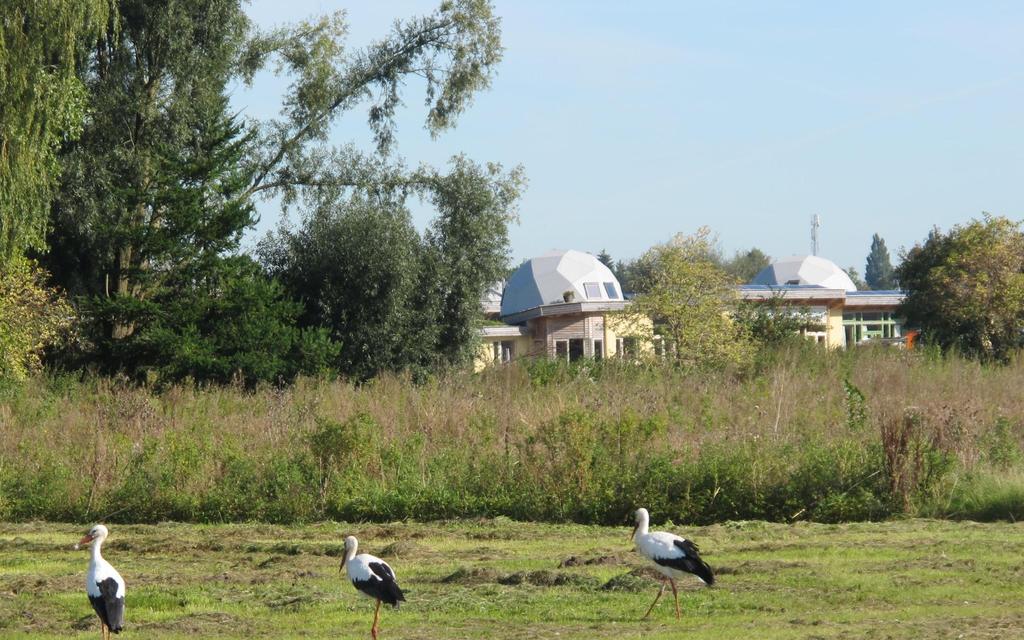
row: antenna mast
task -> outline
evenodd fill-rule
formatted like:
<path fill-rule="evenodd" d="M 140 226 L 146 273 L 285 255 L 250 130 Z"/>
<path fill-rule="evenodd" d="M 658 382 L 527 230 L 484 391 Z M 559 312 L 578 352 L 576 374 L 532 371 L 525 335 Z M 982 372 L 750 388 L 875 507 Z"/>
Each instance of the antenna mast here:
<path fill-rule="evenodd" d="M 817 256 L 819 251 L 819 241 L 818 230 L 821 225 L 820 215 L 816 214 L 812 217 L 811 226 L 811 254 Z"/>

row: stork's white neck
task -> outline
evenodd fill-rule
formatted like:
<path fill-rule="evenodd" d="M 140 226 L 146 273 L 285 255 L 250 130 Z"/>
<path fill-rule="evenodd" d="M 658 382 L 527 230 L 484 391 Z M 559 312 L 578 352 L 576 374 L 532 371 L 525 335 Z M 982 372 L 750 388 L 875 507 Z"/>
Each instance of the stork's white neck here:
<path fill-rule="evenodd" d="M 90 546 L 91 561 L 95 563 L 102 560 L 101 551 L 101 546 L 105 538 L 95 538 L 91 543 Z"/>
<path fill-rule="evenodd" d="M 357 548 L 357 543 L 353 542 L 345 547 L 345 561 L 348 562 L 352 560 L 356 554 Z"/>
<path fill-rule="evenodd" d="M 647 534 L 649 529 L 649 514 L 645 511 L 640 511 L 637 515 L 637 523 L 636 536 L 642 536 Z"/>

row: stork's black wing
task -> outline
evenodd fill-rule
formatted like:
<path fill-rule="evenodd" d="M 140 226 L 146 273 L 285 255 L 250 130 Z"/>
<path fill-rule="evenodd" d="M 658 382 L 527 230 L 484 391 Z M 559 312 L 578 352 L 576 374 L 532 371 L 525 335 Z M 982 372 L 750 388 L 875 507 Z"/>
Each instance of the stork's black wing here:
<path fill-rule="evenodd" d="M 714 576 L 712 570 L 700 557 L 698 548 L 692 541 L 681 539 L 673 540 L 674 545 L 679 551 L 679 555 L 668 557 L 653 557 L 654 562 L 660 565 L 694 574 L 709 586 L 714 583 Z"/>
<path fill-rule="evenodd" d="M 125 605 L 124 597 L 117 597 L 118 584 L 112 577 L 96 583 L 100 591 L 100 596 L 89 596 L 90 602 L 103 623 L 114 633 L 118 633 L 123 629 Z"/>
<path fill-rule="evenodd" d="M 398 585 L 394 574 L 390 567 L 385 563 L 381 562 L 370 562 L 368 565 L 371 571 L 380 579 L 380 583 L 378 587 L 378 597 L 384 602 L 397 607 L 400 601 L 405 601 L 404 594 Z"/>

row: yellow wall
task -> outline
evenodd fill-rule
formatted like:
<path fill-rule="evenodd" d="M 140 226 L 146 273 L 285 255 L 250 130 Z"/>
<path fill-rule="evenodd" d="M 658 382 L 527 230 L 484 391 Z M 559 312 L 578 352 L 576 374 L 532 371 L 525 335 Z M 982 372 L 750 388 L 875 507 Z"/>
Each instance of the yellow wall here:
<path fill-rule="evenodd" d="M 836 305 L 828 309 L 826 344 L 829 348 L 841 348 L 845 346 L 845 332 L 843 324 L 843 310 L 841 305 Z"/>
<path fill-rule="evenodd" d="M 488 337 L 482 338 L 478 347 L 477 352 L 474 357 L 474 372 L 478 372 L 489 366 L 495 364 L 493 355 L 494 351 L 494 344 L 510 340 L 514 342 L 513 351 L 513 359 L 517 359 L 529 354 L 532 347 L 532 342 L 529 336 L 516 336 L 512 337 Z"/>
<path fill-rule="evenodd" d="M 604 330 L 604 341 L 606 357 L 612 357 L 617 355 L 617 337 L 637 337 L 640 351 L 644 355 L 653 355 L 654 351 L 653 338 L 653 323 L 649 317 L 613 313 L 605 315 Z"/>

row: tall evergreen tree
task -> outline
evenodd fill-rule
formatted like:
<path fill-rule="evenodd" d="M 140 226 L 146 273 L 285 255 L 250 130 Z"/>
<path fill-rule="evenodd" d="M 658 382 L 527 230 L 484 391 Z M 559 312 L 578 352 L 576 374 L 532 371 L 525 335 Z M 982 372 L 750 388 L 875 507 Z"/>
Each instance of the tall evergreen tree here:
<path fill-rule="evenodd" d="M 891 263 L 889 253 L 884 240 L 877 233 L 873 235 L 871 248 L 866 260 L 865 279 L 867 286 L 875 290 L 888 290 L 896 287 L 895 271 Z"/>

